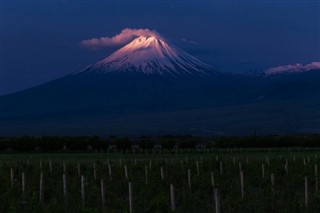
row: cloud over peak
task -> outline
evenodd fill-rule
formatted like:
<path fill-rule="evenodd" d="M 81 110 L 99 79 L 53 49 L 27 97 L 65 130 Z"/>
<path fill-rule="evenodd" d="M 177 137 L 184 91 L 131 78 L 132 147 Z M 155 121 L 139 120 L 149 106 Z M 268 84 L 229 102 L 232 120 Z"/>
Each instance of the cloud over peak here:
<path fill-rule="evenodd" d="M 85 47 L 92 49 L 97 49 L 101 48 L 106 47 L 121 45 L 125 44 L 133 40 L 134 38 L 142 36 L 150 37 L 151 36 L 158 38 L 162 38 L 161 37 L 155 30 L 143 29 L 135 29 L 125 28 L 118 34 L 112 37 L 107 37 L 93 38 L 81 41 L 80 44 Z"/>
<path fill-rule="evenodd" d="M 311 62 L 313 63 L 305 64 L 305 65 L 298 63 L 296 64 L 284 65 L 270 68 L 265 70 L 264 73 L 267 75 L 277 74 L 284 73 L 295 73 L 304 72 L 312 70 L 320 69 L 320 62 Z"/>

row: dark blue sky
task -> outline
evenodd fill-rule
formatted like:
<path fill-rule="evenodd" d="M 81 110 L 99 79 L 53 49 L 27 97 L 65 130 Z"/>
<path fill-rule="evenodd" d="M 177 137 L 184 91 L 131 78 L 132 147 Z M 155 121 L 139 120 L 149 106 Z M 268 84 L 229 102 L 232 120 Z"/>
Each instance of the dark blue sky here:
<path fill-rule="evenodd" d="M 297 63 L 309 63 L 313 61 L 320 61 L 320 1 L 214 1 L 125 1 L 97 1 L 93 0 L 73 1 L 63 0 L 41 1 L 1 0 L 0 22 L 1 24 L 0 95 L 17 91 L 40 84 L 79 70 L 91 64 L 113 52 L 117 47 L 107 48 L 94 51 L 86 49 L 79 44 L 81 40 L 106 36 L 113 36 L 119 33 L 123 28 L 147 28 L 156 30 L 170 39 L 176 45 L 205 62 L 212 65 L 221 71 L 230 72 L 244 72 L 255 69 L 261 70 L 274 66 Z M 181 41 L 183 38 L 198 43 L 194 44 Z"/>

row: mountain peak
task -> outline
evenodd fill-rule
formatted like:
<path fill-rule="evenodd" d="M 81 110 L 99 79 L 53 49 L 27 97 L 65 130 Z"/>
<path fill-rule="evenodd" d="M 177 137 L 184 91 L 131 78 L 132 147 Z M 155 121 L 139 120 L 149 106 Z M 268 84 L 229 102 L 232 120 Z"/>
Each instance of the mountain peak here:
<path fill-rule="evenodd" d="M 111 72 L 133 72 L 147 74 L 161 74 L 159 75 L 169 74 L 174 76 L 182 74 L 193 75 L 208 75 L 212 69 L 210 66 L 202 62 L 180 49 L 172 45 L 165 39 L 157 33 L 153 33 L 152 35 L 141 35 L 137 37 L 129 43 L 104 59 L 98 62 L 85 71 L 102 72 L 106 73 Z"/>
<path fill-rule="evenodd" d="M 140 48 L 149 48 L 147 47 L 155 48 L 159 48 L 159 43 L 164 42 L 165 42 L 163 38 L 159 37 L 151 36 L 141 36 L 134 39 L 134 40 L 124 47 L 122 52 L 132 50 L 136 50 Z"/>

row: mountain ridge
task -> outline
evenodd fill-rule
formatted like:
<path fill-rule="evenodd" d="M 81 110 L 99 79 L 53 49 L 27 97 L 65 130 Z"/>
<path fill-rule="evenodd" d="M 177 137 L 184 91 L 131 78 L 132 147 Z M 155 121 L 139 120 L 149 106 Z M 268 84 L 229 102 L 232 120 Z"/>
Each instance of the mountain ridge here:
<path fill-rule="evenodd" d="M 161 37 L 147 36 L 141 36 L 136 38 L 128 44 L 114 52 L 109 56 L 98 62 L 85 70 L 87 72 L 103 72 L 107 73 L 114 72 L 128 72 L 149 74 L 156 74 L 163 75 L 168 74 L 174 76 L 183 74 L 184 75 L 208 75 L 212 74 L 213 70 L 211 66 L 204 63 L 180 49 L 172 45 Z"/>

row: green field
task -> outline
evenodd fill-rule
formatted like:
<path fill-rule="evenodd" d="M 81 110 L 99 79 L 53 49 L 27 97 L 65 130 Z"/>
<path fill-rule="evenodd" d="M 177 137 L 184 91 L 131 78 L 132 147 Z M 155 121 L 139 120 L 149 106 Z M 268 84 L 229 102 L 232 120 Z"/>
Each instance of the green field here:
<path fill-rule="evenodd" d="M 132 183 L 132 212 L 171 212 L 170 191 L 170 184 L 174 186 L 175 206 L 175 212 L 215 212 L 213 187 L 218 188 L 219 194 L 220 212 L 320 212 L 320 189 L 315 165 L 320 163 L 320 149 L 287 149 L 237 149 L 189 151 L 185 150 L 161 152 L 144 151 L 140 153 L 87 153 L 37 154 L 0 154 L 0 212 L 129 212 L 129 194 L 128 183 Z M 81 175 L 85 178 L 84 187 L 84 200 L 82 199 L 81 186 Z M 243 198 L 241 192 L 240 170 L 243 174 Z M 103 179 L 104 187 L 104 203 L 101 194 L 101 179 Z M 64 196 L 63 177 L 64 172 L 66 179 L 66 197 Z M 24 173 L 25 179 L 24 193 L 22 183 L 22 173 Z M 191 173 L 190 182 L 188 182 L 188 172 L 189 168 Z M 42 174 L 42 188 L 40 184 L 40 174 Z M 271 173 L 274 177 L 274 182 L 272 187 Z M 125 166 L 128 170 L 126 178 Z M 264 178 L 262 172 L 262 167 L 264 167 Z M 161 168 L 164 174 L 161 178 Z M 108 172 L 110 164 L 111 174 Z M 211 172 L 214 178 L 212 183 Z"/>

